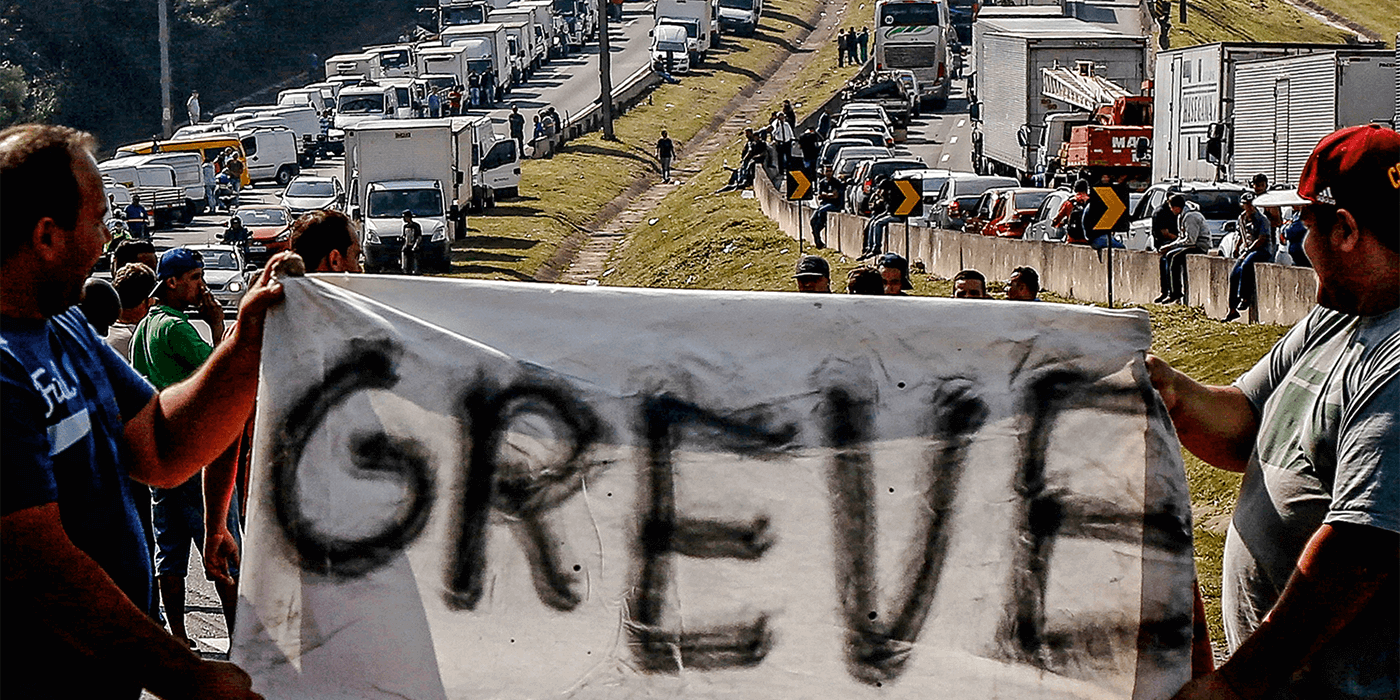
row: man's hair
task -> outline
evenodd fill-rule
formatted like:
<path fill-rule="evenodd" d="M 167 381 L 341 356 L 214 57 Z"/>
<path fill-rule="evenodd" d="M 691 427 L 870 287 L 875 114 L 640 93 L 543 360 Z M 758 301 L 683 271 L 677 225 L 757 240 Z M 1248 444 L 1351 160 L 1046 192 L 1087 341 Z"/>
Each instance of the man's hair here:
<path fill-rule="evenodd" d="M 1173 194 L 1168 201 L 1169 207 L 1178 208 L 1185 208 L 1186 198 L 1181 194 Z"/>
<path fill-rule="evenodd" d="M 113 280 L 113 284 L 121 300 L 121 307 L 126 310 L 134 309 L 149 297 L 156 284 L 155 273 L 149 266 L 139 262 L 132 262 L 118 268 Z"/>
<path fill-rule="evenodd" d="M 1267 175 L 1264 173 L 1258 173 L 1250 179 L 1251 184 L 1267 183 L 1268 179 Z"/>
<path fill-rule="evenodd" d="M 8 261 L 12 255 L 30 245 L 35 227 L 43 218 L 51 218 L 62 230 L 74 229 L 83 202 L 75 167 L 78 160 L 90 156 L 95 149 L 95 140 L 90 134 L 62 126 L 23 124 L 0 131 L 0 262 Z"/>
<path fill-rule="evenodd" d="M 1038 273 L 1034 268 L 1027 266 L 1021 266 L 1013 269 L 1012 274 L 1014 276 L 1019 275 L 1021 281 L 1031 290 L 1032 294 L 1038 294 L 1041 288 Z"/>
<path fill-rule="evenodd" d="M 859 295 L 874 295 L 879 296 L 884 294 L 884 281 L 879 271 L 871 267 L 858 267 L 849 271 L 847 275 L 847 293 Z"/>
<path fill-rule="evenodd" d="M 985 290 L 986 282 L 986 278 L 980 271 L 973 269 L 964 269 L 957 273 L 952 280 L 955 283 L 961 280 L 973 280 L 981 282 Z"/>
<path fill-rule="evenodd" d="M 291 226 L 290 249 L 303 258 L 307 271 L 313 271 L 319 268 L 333 250 L 341 252 L 343 256 L 356 240 L 353 223 L 344 213 L 332 210 L 314 210 L 299 217 Z"/>
<path fill-rule="evenodd" d="M 152 242 L 145 240 L 128 239 L 119 244 L 112 253 L 112 270 L 120 270 L 127 264 L 138 262 L 140 256 L 146 254 L 155 255 L 156 251 Z"/>
<path fill-rule="evenodd" d="M 1088 193 L 1089 189 L 1089 184 L 1087 180 L 1081 179 L 1074 182 L 1073 191 L 1076 193 Z"/>

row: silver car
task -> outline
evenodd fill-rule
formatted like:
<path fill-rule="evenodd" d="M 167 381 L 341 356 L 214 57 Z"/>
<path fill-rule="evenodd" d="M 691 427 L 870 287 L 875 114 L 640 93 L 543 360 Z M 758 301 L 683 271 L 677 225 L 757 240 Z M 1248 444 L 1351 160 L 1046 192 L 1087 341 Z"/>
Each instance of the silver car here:
<path fill-rule="evenodd" d="M 204 274 L 205 284 L 225 311 L 236 313 L 241 299 L 246 292 L 250 283 L 250 272 L 246 270 L 243 257 L 238 247 L 227 245 L 188 246 L 202 255 L 204 264 Z"/>
<path fill-rule="evenodd" d="M 282 194 L 280 203 L 294 216 L 310 211 L 322 209 L 341 209 L 345 201 L 345 192 L 338 178 L 308 175 L 300 175 L 291 181 Z"/>

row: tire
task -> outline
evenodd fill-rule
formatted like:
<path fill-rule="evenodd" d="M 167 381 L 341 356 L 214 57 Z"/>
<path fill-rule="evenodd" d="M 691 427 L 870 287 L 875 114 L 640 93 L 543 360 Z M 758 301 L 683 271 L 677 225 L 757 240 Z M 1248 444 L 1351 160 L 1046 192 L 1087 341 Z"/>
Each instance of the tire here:
<path fill-rule="evenodd" d="M 296 175 L 296 167 L 289 165 L 284 165 L 276 172 L 275 181 L 279 187 L 286 187 Z"/>
<path fill-rule="evenodd" d="M 190 224 L 193 220 L 196 214 L 196 206 L 188 203 L 181 211 L 179 218 L 179 221 L 183 224 Z"/>
<path fill-rule="evenodd" d="M 518 197 L 519 195 L 518 187 L 500 189 L 498 199 L 513 199 Z"/>

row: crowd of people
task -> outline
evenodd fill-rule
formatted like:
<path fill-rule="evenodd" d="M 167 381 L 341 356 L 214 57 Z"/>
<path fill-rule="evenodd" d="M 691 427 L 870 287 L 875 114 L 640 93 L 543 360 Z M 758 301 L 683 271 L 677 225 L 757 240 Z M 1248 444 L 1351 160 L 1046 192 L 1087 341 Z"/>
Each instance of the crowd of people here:
<path fill-rule="evenodd" d="M 148 241 L 129 241 L 116 250 L 111 288 L 85 281 L 111 236 L 104 223 L 107 206 L 89 135 L 59 126 L 22 125 L 0 132 L 0 315 L 6 461 L 0 488 L 6 607 L 0 626 L 6 655 L 0 688 L 16 697 L 138 697 L 143 687 L 163 698 L 256 698 L 248 674 L 232 664 L 203 658 L 192 650 L 181 617 L 183 552 L 192 541 L 203 548 L 205 574 L 217 583 L 232 628 L 238 572 L 238 520 L 266 313 L 283 298 L 279 273 L 359 270 L 359 234 L 344 213 L 313 211 L 294 222 L 290 251 L 274 256 L 243 298 L 236 320 L 227 323 L 203 282 L 203 261 L 195 251 L 177 247 L 158 256 Z M 1400 692 L 1400 416 L 1400 134 L 1370 126 L 1342 130 L 1322 140 L 1304 167 L 1298 190 L 1281 196 L 1282 205 L 1300 208 L 1305 251 L 1318 273 L 1318 306 L 1231 387 L 1205 386 L 1151 356 L 1147 369 L 1185 447 L 1211 465 L 1246 474 L 1225 546 L 1224 607 L 1229 660 L 1212 670 L 1208 654 L 1178 698 L 1300 697 L 1396 697 Z M 848 275 L 848 293 L 902 295 L 911 288 L 909 261 L 892 252 Z M 821 256 L 800 259 L 794 277 L 802 292 L 830 292 L 830 266 Z M 1021 266 L 1006 283 L 1006 298 L 1033 301 L 1040 290 L 1036 270 Z M 988 299 L 986 276 L 966 269 L 953 280 L 955 298 Z M 190 307 L 213 331 L 207 341 L 193 328 Z M 155 593 L 166 599 L 164 622 Z"/>

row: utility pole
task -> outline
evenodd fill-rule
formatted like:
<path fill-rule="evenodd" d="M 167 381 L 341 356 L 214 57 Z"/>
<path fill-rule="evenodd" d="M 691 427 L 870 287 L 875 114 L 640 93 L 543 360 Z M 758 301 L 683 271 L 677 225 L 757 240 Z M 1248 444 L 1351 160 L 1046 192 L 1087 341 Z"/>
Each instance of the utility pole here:
<path fill-rule="evenodd" d="M 598 0 L 600 13 L 599 32 L 599 63 L 601 94 L 601 104 L 603 120 L 603 138 L 608 141 L 616 141 L 613 125 L 613 104 L 611 100 L 612 89 L 609 32 L 609 24 L 610 0 Z"/>
<path fill-rule="evenodd" d="M 168 0 L 158 0 L 158 28 L 160 63 L 160 80 L 162 119 L 162 136 L 168 139 L 173 132 L 173 116 L 171 100 L 171 84 L 169 54 L 169 28 L 167 14 Z"/>

